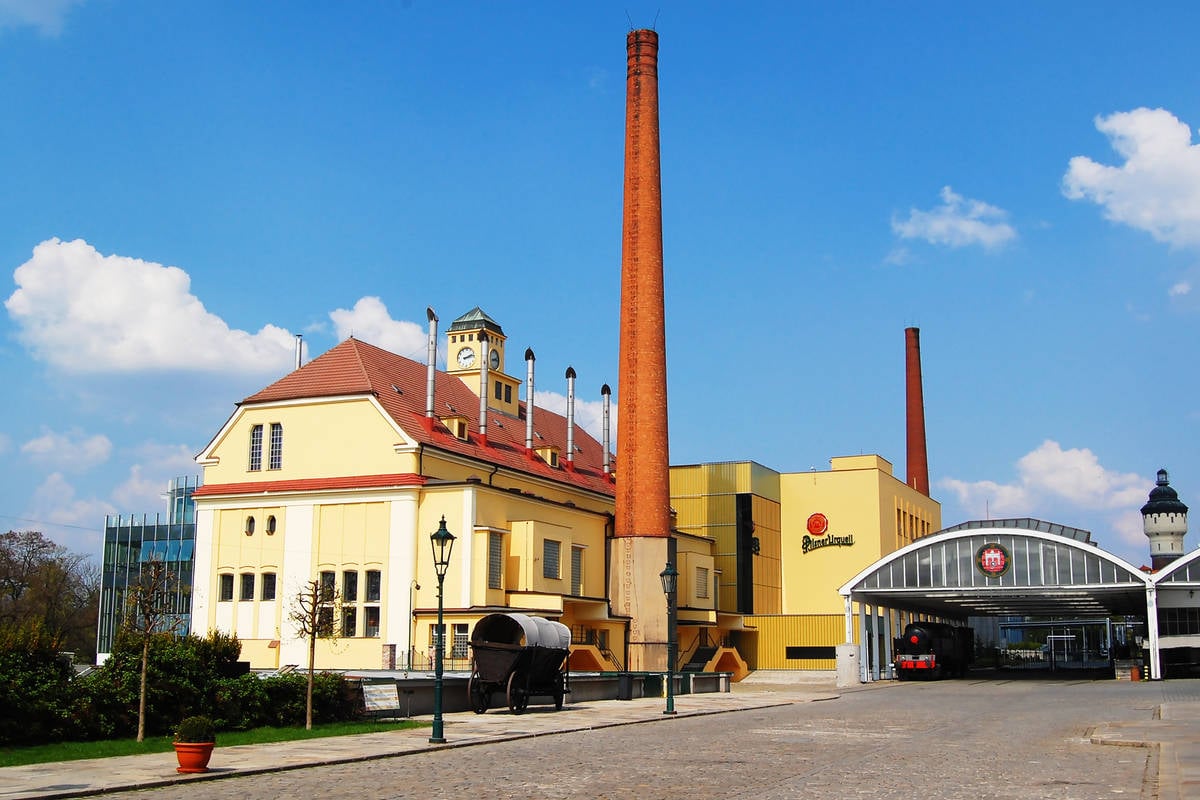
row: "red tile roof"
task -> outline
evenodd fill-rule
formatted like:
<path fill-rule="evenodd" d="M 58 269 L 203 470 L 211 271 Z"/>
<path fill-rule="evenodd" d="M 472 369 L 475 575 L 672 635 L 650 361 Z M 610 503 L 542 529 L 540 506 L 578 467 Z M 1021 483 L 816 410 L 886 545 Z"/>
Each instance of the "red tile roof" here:
<path fill-rule="evenodd" d="M 286 400 L 349 395 L 373 395 L 394 421 L 411 439 L 422 444 L 475 459 L 486 464 L 503 467 L 609 496 L 614 494 L 613 481 L 603 473 L 603 456 L 601 444 L 576 423 L 574 435 L 574 471 L 549 466 L 542 459 L 525 455 L 525 403 L 520 403 L 520 418 L 491 409 L 488 416 L 487 447 L 481 447 L 478 438 L 479 397 L 458 376 L 436 371 L 434 417 L 460 416 L 469 419 L 469 441 L 461 441 L 439 422 L 429 432 L 425 425 L 427 366 L 351 337 L 304 366 L 242 401 L 242 406 Z M 536 406 L 534 410 L 534 448 L 558 447 L 561 465 L 566 465 L 566 417 Z"/>
<path fill-rule="evenodd" d="M 385 488 L 397 486 L 417 486 L 426 484 L 426 478 L 412 473 L 392 474 L 248 482 L 225 484 L 211 484 L 198 487 L 195 491 L 195 496 L 209 496 L 259 494 L 305 491 L 338 490 L 357 488 Z"/>

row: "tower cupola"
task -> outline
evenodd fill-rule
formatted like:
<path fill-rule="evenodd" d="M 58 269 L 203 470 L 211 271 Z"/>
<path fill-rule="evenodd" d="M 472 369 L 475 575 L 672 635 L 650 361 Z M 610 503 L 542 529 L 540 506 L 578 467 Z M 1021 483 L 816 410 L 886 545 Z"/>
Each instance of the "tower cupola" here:
<path fill-rule="evenodd" d="M 1149 494 L 1148 502 L 1140 509 L 1143 519 L 1143 529 L 1150 542 L 1151 566 L 1156 570 L 1160 569 L 1183 555 L 1184 551 L 1183 539 L 1187 532 L 1187 506 L 1179 500 L 1177 492 L 1169 485 L 1168 474 L 1164 468 L 1157 472 L 1156 486 Z"/>

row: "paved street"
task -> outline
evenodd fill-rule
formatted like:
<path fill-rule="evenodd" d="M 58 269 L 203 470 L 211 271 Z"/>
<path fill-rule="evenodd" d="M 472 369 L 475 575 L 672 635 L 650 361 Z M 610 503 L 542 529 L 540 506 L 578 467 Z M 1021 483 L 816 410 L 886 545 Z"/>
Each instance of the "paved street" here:
<path fill-rule="evenodd" d="M 159 800 L 243 797 L 396 798 L 690 798 L 719 796 L 741 798 L 970 798 L 980 800 L 1155 798 L 1156 749 L 1093 744 L 1089 738 L 1098 726 L 1148 723 L 1163 700 L 1189 704 L 1200 699 L 1200 684 L 1193 682 L 1136 683 L 1108 681 L 968 680 L 881 684 L 848 691 L 832 699 L 702 716 L 655 719 L 647 723 L 483 743 L 475 746 L 413 753 L 393 758 L 183 784 L 110 796 Z M 535 728 L 550 709 L 533 706 L 525 717 L 511 717 L 505 724 Z M 567 709 L 560 719 L 587 711 Z M 506 711 L 486 715 L 500 722 Z"/>

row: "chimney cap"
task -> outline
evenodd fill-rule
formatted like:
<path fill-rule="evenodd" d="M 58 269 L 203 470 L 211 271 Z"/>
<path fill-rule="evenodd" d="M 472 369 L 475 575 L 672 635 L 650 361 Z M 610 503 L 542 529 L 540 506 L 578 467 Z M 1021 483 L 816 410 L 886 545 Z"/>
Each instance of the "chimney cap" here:
<path fill-rule="evenodd" d="M 577 376 L 575 371 L 572 366 L 568 366 L 565 374 L 565 378 L 570 379 L 575 379 Z"/>

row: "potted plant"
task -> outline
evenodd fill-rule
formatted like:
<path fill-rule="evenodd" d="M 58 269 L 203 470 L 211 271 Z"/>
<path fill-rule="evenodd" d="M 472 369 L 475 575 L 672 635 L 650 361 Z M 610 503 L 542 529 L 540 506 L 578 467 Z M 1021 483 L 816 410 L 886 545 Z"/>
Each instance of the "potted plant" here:
<path fill-rule="evenodd" d="M 203 716 L 192 716 L 183 719 L 176 728 L 173 742 L 179 764 L 177 771 L 181 773 L 201 773 L 206 771 L 216 739 L 215 726 L 210 718 Z"/>

